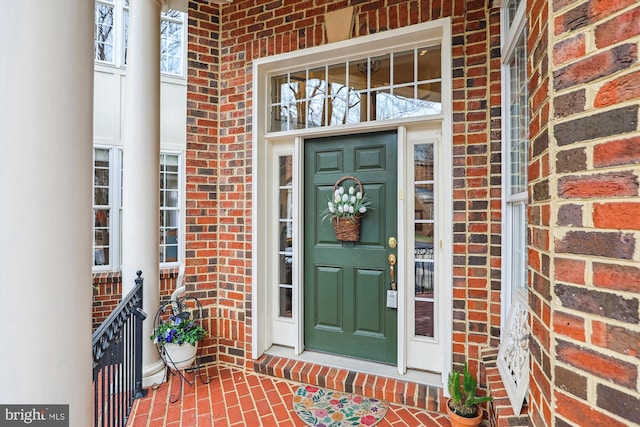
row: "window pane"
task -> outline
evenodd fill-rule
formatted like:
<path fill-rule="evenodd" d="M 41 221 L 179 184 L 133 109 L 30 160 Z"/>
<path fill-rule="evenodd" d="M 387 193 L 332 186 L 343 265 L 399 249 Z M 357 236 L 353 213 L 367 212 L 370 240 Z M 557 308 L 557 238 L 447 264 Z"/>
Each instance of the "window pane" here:
<path fill-rule="evenodd" d="M 309 76 L 306 85 L 306 91 L 308 111 L 308 118 L 307 127 L 320 127 L 325 125 L 325 100 L 327 88 L 325 72 L 325 68 L 323 67 L 318 69 L 309 70 Z"/>
<path fill-rule="evenodd" d="M 280 190 L 280 210 L 279 214 L 281 219 L 289 221 L 292 217 L 292 196 L 291 189 L 284 188 Z"/>
<path fill-rule="evenodd" d="M 349 76 L 348 76 L 350 88 L 357 91 L 366 90 L 368 86 L 367 83 L 367 69 L 368 59 L 358 60 L 360 61 L 349 62 Z"/>
<path fill-rule="evenodd" d="M 510 187 L 510 195 L 521 193 L 526 191 L 527 179 L 527 170 L 528 121 L 527 98 L 526 63 L 524 32 L 519 38 L 513 55 L 509 62 L 509 80 L 510 78 L 509 95 L 510 133 L 508 136 L 510 140 L 510 174 L 511 178 Z"/>
<path fill-rule="evenodd" d="M 432 337 L 434 336 L 434 301 L 420 299 L 416 299 L 415 304 L 415 335 L 419 336 Z"/>
<path fill-rule="evenodd" d="M 524 203 L 512 204 L 512 219 L 511 230 L 513 246 L 512 249 L 512 282 L 516 287 L 527 288 L 527 259 L 526 218 L 526 206 Z"/>
<path fill-rule="evenodd" d="M 414 294 L 415 336 L 434 337 L 434 315 L 435 311 L 434 280 L 434 218 L 434 146 L 431 142 L 427 144 L 415 144 L 414 149 L 414 237 L 415 242 L 414 253 L 415 274 L 414 279 Z"/>
<path fill-rule="evenodd" d="M 347 124 L 348 106 L 348 97 L 349 89 L 346 85 L 346 64 L 342 63 L 328 67 L 328 98 L 327 103 L 329 121 L 328 126 Z"/>
<path fill-rule="evenodd" d="M 292 318 L 292 289 L 287 287 L 281 287 L 280 290 L 280 310 L 279 315 L 282 317 Z"/>
<path fill-rule="evenodd" d="M 433 245 L 426 243 L 419 243 L 416 239 L 415 258 L 415 307 L 415 335 L 419 336 L 434 337 L 434 272 Z"/>
<path fill-rule="evenodd" d="M 282 93 L 286 90 L 287 80 L 287 75 L 281 76 L 276 76 L 271 79 L 271 104 L 279 104 L 283 98 Z"/>
<path fill-rule="evenodd" d="M 414 147 L 414 178 L 415 182 L 430 181 L 434 180 L 434 153 L 433 144 L 419 144 Z"/>
<path fill-rule="evenodd" d="M 403 52 L 395 53 L 393 57 L 394 60 L 393 71 L 394 69 L 393 80 L 394 85 L 400 85 L 414 82 L 414 50 Z"/>
<path fill-rule="evenodd" d="M 368 108 L 367 106 L 369 98 L 369 94 L 366 92 L 356 92 L 350 89 L 348 101 L 349 103 L 348 107 L 349 109 L 347 117 L 347 123 L 356 123 L 363 122 L 367 121 Z"/>
<path fill-rule="evenodd" d="M 94 204 L 97 205 L 108 205 L 109 203 L 109 187 L 103 188 L 94 187 Z"/>
<path fill-rule="evenodd" d="M 391 81 L 390 66 L 390 55 L 385 55 L 379 57 L 373 58 L 368 62 L 369 66 L 370 79 L 370 83 L 369 87 L 372 88 L 386 87 L 390 86 Z M 364 68 L 358 70 L 366 75 Z"/>
<path fill-rule="evenodd" d="M 124 35 L 124 54 L 123 62 L 126 66 L 127 60 L 128 43 L 128 39 L 129 15 L 129 10 L 125 8 L 124 13 L 124 27 L 123 31 Z"/>
<path fill-rule="evenodd" d="M 433 184 L 415 184 L 415 220 L 433 220 Z"/>
<path fill-rule="evenodd" d="M 507 12 L 507 28 L 509 28 L 513 22 L 516 13 L 521 0 L 508 0 L 508 3 L 506 8 Z"/>
<path fill-rule="evenodd" d="M 279 315 L 283 317 L 292 317 L 292 298 L 293 238 L 293 225 L 292 162 L 293 157 L 289 155 L 279 157 L 279 175 L 278 180 L 279 184 L 278 189 L 279 198 L 278 227 L 279 235 L 278 258 L 278 281 Z"/>
<path fill-rule="evenodd" d="M 183 75 L 182 66 L 183 62 L 182 58 L 183 44 L 183 27 L 182 22 L 174 22 L 167 19 L 161 19 L 161 71 L 168 74 Z M 164 16 L 182 19 L 182 13 L 174 10 L 170 10 L 162 15 Z"/>
<path fill-rule="evenodd" d="M 371 93 L 370 101 L 373 103 L 370 106 L 370 110 L 372 115 L 371 120 L 380 120 L 391 119 L 399 117 L 398 109 L 399 105 L 395 101 L 394 97 L 390 93 L 390 89 L 382 89 Z"/>
<path fill-rule="evenodd" d="M 114 62 L 113 51 L 113 44 L 114 36 L 113 32 L 114 28 L 114 7 L 109 5 L 100 4 L 96 4 L 95 21 L 95 59 L 101 61 L 112 63 Z"/>
<path fill-rule="evenodd" d="M 279 186 L 291 186 L 292 182 L 293 165 L 292 164 L 292 156 L 282 156 L 279 160 L 279 167 L 280 171 L 279 176 Z"/>
<path fill-rule="evenodd" d="M 426 48 L 418 49 L 418 74 L 417 81 L 423 81 L 441 78 L 441 46 L 433 46 Z"/>
<path fill-rule="evenodd" d="M 179 155 L 169 154 L 161 154 L 160 163 L 160 243 L 159 254 L 161 263 L 174 262 L 178 262 L 178 241 L 180 217 L 179 167 L 180 161 Z"/>
<path fill-rule="evenodd" d="M 93 186 L 93 210 L 94 222 L 93 229 L 94 233 L 93 244 L 93 265 L 109 265 L 110 261 L 110 222 L 109 220 L 111 212 L 110 199 L 110 150 L 106 149 L 94 149 Z"/>
<path fill-rule="evenodd" d="M 419 104 L 422 109 L 421 113 L 424 115 L 433 115 L 442 113 L 442 91 L 440 82 L 432 82 L 434 83 L 420 84 L 417 87 L 417 100 L 420 100 Z"/>

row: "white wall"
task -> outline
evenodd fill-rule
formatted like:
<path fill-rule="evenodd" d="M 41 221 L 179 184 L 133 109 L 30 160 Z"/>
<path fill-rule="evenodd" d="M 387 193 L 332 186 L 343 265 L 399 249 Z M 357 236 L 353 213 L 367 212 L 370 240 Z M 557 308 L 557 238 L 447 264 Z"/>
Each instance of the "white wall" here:
<path fill-rule="evenodd" d="M 126 70 L 118 68 L 100 65 L 96 65 L 94 75 L 94 144 L 122 146 L 123 142 L 123 126 L 125 111 L 124 104 L 126 85 Z M 184 151 L 186 147 L 186 79 L 180 79 L 166 76 L 162 76 L 161 81 L 161 150 L 169 150 Z"/>

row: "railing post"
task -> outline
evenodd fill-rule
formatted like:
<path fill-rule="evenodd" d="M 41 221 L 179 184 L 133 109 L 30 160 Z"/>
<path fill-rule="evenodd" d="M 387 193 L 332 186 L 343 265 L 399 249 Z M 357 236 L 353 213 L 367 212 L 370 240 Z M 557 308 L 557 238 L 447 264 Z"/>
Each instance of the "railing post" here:
<path fill-rule="evenodd" d="M 142 388 L 142 356 L 143 322 L 147 315 L 142 309 L 143 305 L 143 283 L 144 279 L 141 277 L 142 271 L 138 270 L 136 273 L 137 277 L 135 280 L 138 296 L 134 311 L 135 319 L 136 317 L 135 326 L 134 351 L 135 357 L 134 362 L 135 366 L 134 377 L 135 384 L 134 395 L 134 399 L 145 397 L 149 391 Z"/>

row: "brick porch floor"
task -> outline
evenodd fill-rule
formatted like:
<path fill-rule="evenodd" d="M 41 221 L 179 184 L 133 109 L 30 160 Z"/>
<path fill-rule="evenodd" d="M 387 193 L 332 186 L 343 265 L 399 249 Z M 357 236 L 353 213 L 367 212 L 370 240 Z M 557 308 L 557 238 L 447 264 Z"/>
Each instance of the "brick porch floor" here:
<path fill-rule="evenodd" d="M 155 390 L 150 389 L 148 397 L 136 400 L 127 427 L 145 427 L 165 426 L 169 427 L 246 426 L 276 426 L 280 427 L 295 426 L 305 426 L 292 409 L 292 397 L 299 383 L 272 377 L 227 366 L 209 368 L 210 384 L 204 384 L 199 380 L 192 386 L 185 384 L 182 398 L 175 403 L 170 403 L 171 393 L 178 393 L 179 384 L 175 377 Z M 401 426 L 450 427 L 448 416 L 411 407 L 391 403 L 384 419 L 376 427 Z"/>

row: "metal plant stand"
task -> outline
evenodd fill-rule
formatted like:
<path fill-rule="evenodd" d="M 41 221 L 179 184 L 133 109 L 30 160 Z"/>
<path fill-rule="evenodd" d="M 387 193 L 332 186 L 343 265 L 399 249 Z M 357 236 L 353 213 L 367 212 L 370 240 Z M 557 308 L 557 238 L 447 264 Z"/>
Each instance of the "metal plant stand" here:
<path fill-rule="evenodd" d="M 178 401 L 182 395 L 184 383 L 193 386 L 198 377 L 205 384 L 210 383 L 210 378 L 207 374 L 201 363 L 201 345 L 197 347 L 194 363 L 190 366 L 182 369 L 177 369 L 176 365 L 180 361 L 172 361 L 163 344 L 156 342 L 156 348 L 161 358 L 165 365 L 165 375 L 162 382 L 168 382 L 168 375 L 174 375 L 178 377 L 180 386 L 178 392 L 170 394 L 170 402 L 174 403 Z M 198 299 L 194 297 L 179 297 L 167 301 L 161 305 L 156 314 L 154 321 L 154 331 L 164 321 L 172 317 L 180 317 L 187 318 L 196 323 L 197 325 L 202 326 L 202 321 L 203 309 Z M 162 383 L 153 385 L 154 390 L 160 387 Z M 187 374 L 194 374 L 192 379 L 187 378 Z"/>

